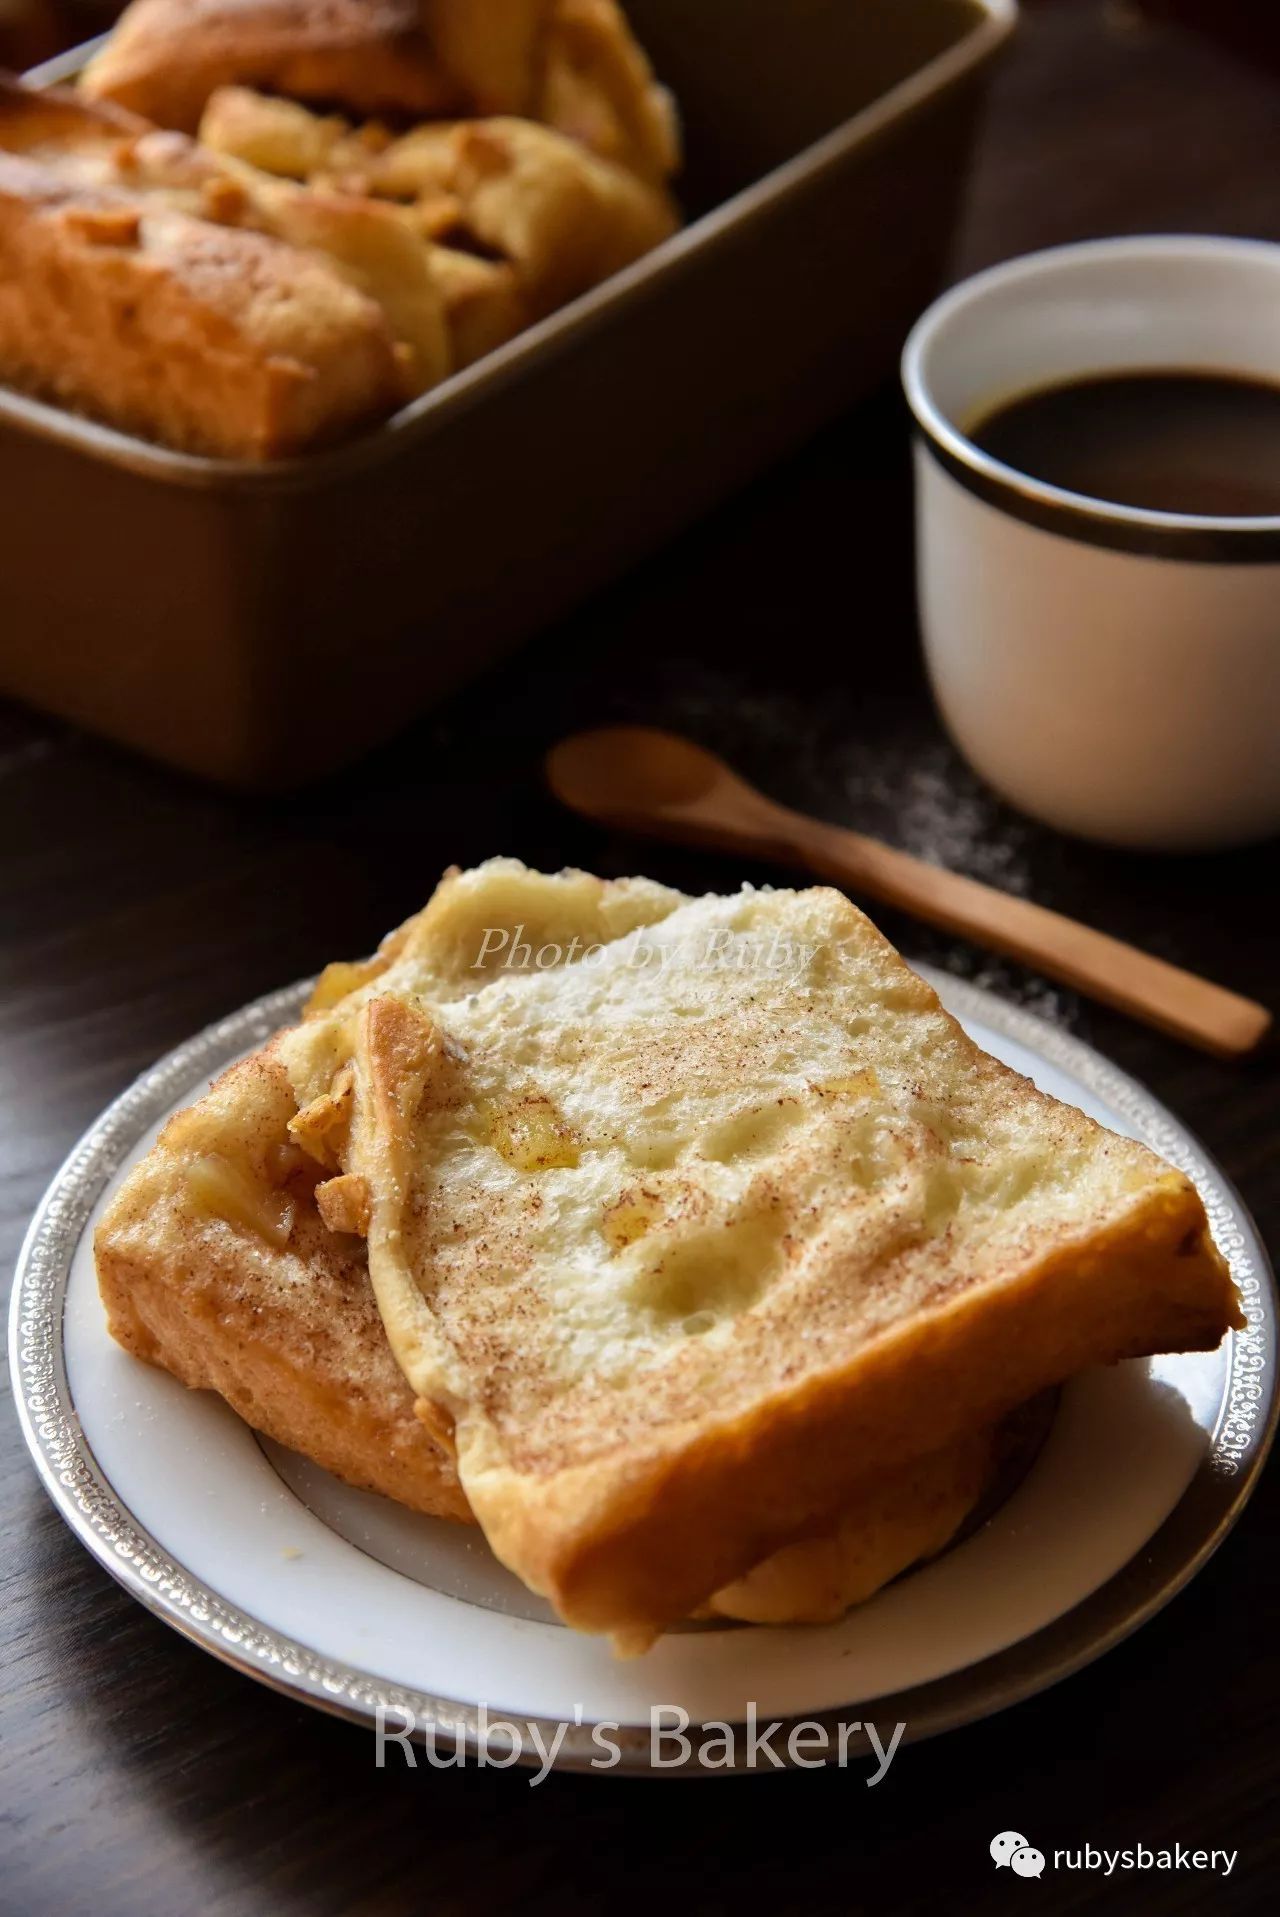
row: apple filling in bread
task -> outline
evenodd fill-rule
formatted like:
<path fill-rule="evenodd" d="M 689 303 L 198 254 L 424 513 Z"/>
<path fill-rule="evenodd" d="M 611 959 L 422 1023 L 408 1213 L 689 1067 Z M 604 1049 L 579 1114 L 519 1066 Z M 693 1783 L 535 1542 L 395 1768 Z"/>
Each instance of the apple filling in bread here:
<path fill-rule="evenodd" d="M 288 1244 L 293 1221 L 293 1203 L 283 1192 L 261 1179 L 255 1179 L 249 1169 L 220 1153 L 206 1153 L 188 1163 L 185 1174 L 194 1212 L 210 1221 L 218 1220 L 256 1235 L 277 1251 Z"/>

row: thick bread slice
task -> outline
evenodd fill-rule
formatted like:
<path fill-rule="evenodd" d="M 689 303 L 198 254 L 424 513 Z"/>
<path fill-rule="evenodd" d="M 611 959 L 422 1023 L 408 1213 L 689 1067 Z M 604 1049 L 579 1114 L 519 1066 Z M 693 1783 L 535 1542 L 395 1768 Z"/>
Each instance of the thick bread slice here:
<path fill-rule="evenodd" d="M 188 1386 L 217 1390 L 248 1423 L 361 1488 L 377 1490 L 421 1512 L 455 1518 L 470 1517 L 450 1457 L 414 1414 L 414 1399 L 390 1352 L 370 1290 L 362 1240 L 334 1235 L 323 1224 L 314 1197 L 317 1168 L 288 1142 L 287 1124 L 295 1105 L 273 1045 L 263 1051 L 228 1071 L 195 1106 L 172 1119 L 152 1151 L 130 1174 L 99 1225 L 94 1244 L 98 1275 L 111 1333 L 128 1351 L 171 1372 Z"/>
<path fill-rule="evenodd" d="M 87 67 L 81 84 L 92 97 L 112 99 L 161 124 L 193 132 L 211 94 L 221 86 L 242 85 L 364 114 L 410 119 L 511 114 L 546 122 L 602 156 L 654 181 L 670 176 L 679 162 L 679 134 L 673 101 L 658 83 L 616 0 L 329 0 L 321 7 L 312 0 L 133 0 L 111 37 Z"/>
<path fill-rule="evenodd" d="M 41 162 L 0 151 L 0 378 L 181 450 L 254 459 L 286 454 L 338 437 L 395 409 L 404 398 L 404 372 L 395 342 L 381 309 L 319 258 L 263 235 L 191 217 L 147 193 L 84 185 Z"/>
<path fill-rule="evenodd" d="M 427 1515 L 473 1523 L 449 1453 L 416 1413 L 415 1396 L 392 1356 L 371 1289 L 363 1239 L 327 1230 L 315 1193 L 318 1168 L 290 1144 L 287 1126 L 296 1109 L 275 1041 L 222 1076 L 197 1104 L 174 1119 L 116 1196 L 96 1231 L 95 1256 L 110 1332 L 132 1355 L 167 1369 L 188 1387 L 214 1389 L 252 1426 L 361 1488 L 378 1492 Z M 859 1488 L 845 1506 L 837 1532 L 798 1543 L 712 1600 L 708 1614 L 760 1622 L 806 1622 L 836 1617 L 919 1559 L 941 1550 L 964 1520 L 989 1481 L 994 1433 L 972 1433 L 948 1451 Z"/>
<path fill-rule="evenodd" d="M 402 954 L 283 1047 L 300 1103 L 330 1090 L 355 1050 L 333 1139 L 340 1163 L 366 1184 L 371 1275 L 391 1344 L 414 1389 L 454 1426 L 460 1481 L 495 1551 L 572 1624 L 638 1644 L 793 1539 L 831 1524 L 854 1485 L 949 1444 L 1087 1365 L 1164 1350 L 1213 1347 L 1241 1317 L 1194 1187 L 1143 1147 L 1108 1133 L 981 1052 L 863 916 L 836 892 L 818 890 L 682 902 L 581 960 L 538 972 L 536 958 L 467 998 L 423 1000 Z M 546 902 L 521 918 L 566 931 L 564 883 L 503 867 L 453 880 L 471 923 L 510 930 L 510 892 Z M 593 939 L 606 889 L 578 876 L 581 944 Z"/>

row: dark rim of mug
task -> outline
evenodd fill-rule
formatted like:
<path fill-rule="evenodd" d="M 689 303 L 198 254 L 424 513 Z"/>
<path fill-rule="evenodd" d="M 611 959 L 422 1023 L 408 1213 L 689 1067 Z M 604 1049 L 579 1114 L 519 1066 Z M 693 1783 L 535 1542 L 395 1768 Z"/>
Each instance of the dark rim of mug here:
<path fill-rule="evenodd" d="M 916 422 L 921 442 L 938 465 L 971 494 L 1024 523 L 1079 542 L 1141 555 L 1202 563 L 1237 564 L 1280 562 L 1280 521 L 1269 517 L 1253 523 L 1227 519 L 1216 525 L 1208 516 L 1183 516 L 1133 509 L 1133 516 L 1118 513 L 1110 503 L 1049 486 L 983 454 L 956 432 L 956 443 L 943 442 L 917 414 Z"/>
<path fill-rule="evenodd" d="M 1004 464 L 979 448 L 935 400 L 925 366 L 937 330 L 998 288 L 1040 279 L 1048 272 L 1086 270 L 1122 256 L 1184 265 L 1203 260 L 1264 264 L 1272 274 L 1280 263 L 1280 248 L 1275 242 L 1194 234 L 1156 234 L 1093 240 L 1040 250 L 990 267 L 946 291 L 919 317 L 904 346 L 901 369 L 902 384 L 923 446 L 937 464 L 971 494 L 1019 521 L 1077 542 L 1152 557 L 1222 564 L 1275 563 L 1280 560 L 1280 516 L 1223 516 L 1161 512 L 1071 492 Z M 1239 365 L 1225 364 L 1204 369 L 1239 375 Z"/>

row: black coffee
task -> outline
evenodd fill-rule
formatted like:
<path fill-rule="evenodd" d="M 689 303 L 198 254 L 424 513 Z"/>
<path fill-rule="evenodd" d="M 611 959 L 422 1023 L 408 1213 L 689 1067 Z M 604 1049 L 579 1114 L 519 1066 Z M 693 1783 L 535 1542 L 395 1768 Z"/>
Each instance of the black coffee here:
<path fill-rule="evenodd" d="M 1280 385 L 1211 372 L 1154 370 L 1091 376 L 1029 392 L 996 406 L 967 427 L 968 435 L 982 450 L 1026 475 L 1099 500 L 1157 510 L 1232 517 L 1280 514 Z"/>

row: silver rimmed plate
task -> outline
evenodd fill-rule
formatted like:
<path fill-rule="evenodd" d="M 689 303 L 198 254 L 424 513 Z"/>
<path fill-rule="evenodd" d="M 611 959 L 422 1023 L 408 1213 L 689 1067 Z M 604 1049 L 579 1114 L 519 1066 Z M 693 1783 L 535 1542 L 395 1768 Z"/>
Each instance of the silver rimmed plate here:
<path fill-rule="evenodd" d="M 668 1635 L 646 1658 L 619 1663 L 604 1645 L 564 1630 L 494 1562 L 478 1536 L 354 1491 L 254 1435 L 220 1402 L 126 1356 L 108 1337 L 92 1271 L 91 1230 L 105 1200 L 172 1110 L 199 1095 L 211 1077 L 296 1014 L 306 987 L 276 992 L 207 1030 L 145 1073 L 98 1121 L 58 1173 L 33 1222 L 19 1261 L 11 1317 L 11 1368 L 26 1438 L 49 1494 L 86 1547 L 129 1591 L 176 1628 L 235 1667 L 327 1710 L 396 1730 L 409 1721 L 440 1749 L 474 1754 L 485 1740 L 500 1762 L 512 1743 L 494 1720 L 514 1723 L 528 1762 L 556 1743 L 560 1768 L 643 1770 L 681 1755 L 679 1744 L 653 1736 L 688 1716 L 690 1766 L 742 1767 L 747 1743 L 700 1740 L 696 1726 L 782 1719 L 773 1747 L 786 1761 L 788 1729 L 801 1719 L 811 1728 L 796 1746 L 806 1761 L 840 1751 L 839 1727 L 862 1721 L 918 1739 L 988 1714 L 1057 1681 L 1118 1642 L 1173 1596 L 1221 1542 L 1248 1498 L 1274 1424 L 1275 1296 L 1264 1250 L 1235 1192 L 1180 1125 L 1135 1083 L 1077 1040 L 970 985 L 932 974 L 945 1002 L 984 1047 L 1107 1124 L 1144 1140 L 1196 1180 L 1244 1301 L 1250 1324 L 1212 1353 L 1165 1357 L 1084 1375 L 1065 1387 L 1048 1441 L 1014 1494 L 962 1543 L 832 1626 L 789 1629 L 703 1628 Z M 866 1748 L 861 1732 L 843 1740 L 846 1756 Z"/>

